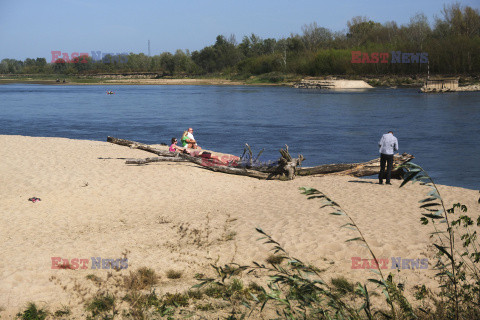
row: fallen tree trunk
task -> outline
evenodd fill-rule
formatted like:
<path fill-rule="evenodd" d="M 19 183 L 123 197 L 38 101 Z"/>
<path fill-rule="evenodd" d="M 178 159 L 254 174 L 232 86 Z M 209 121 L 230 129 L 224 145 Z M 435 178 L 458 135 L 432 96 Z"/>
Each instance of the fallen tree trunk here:
<path fill-rule="evenodd" d="M 261 179 L 280 179 L 278 178 L 277 178 L 273 175 L 266 173 L 250 169 L 242 168 L 236 168 L 224 166 L 212 166 L 208 167 L 203 167 L 216 172 L 221 172 L 231 174 L 247 176 L 256 178 Z"/>
<path fill-rule="evenodd" d="M 209 165 L 201 160 L 203 162 L 199 163 L 196 161 L 191 161 L 203 167 L 216 172 L 221 172 L 230 174 L 241 175 L 252 177 L 260 179 L 268 179 L 272 174 L 245 168 L 237 168 L 225 166 L 213 166 Z M 142 159 L 130 159 L 126 160 L 126 164 L 132 164 L 143 165 L 148 163 L 157 162 L 191 162 L 190 160 L 182 158 L 180 157 L 154 157 Z"/>
<path fill-rule="evenodd" d="M 126 160 L 126 164 L 134 164 L 141 165 L 154 162 L 188 162 L 188 160 L 179 157 L 175 157 L 169 156 L 171 157 L 151 157 L 143 159 L 128 159 Z"/>
<path fill-rule="evenodd" d="M 313 175 L 320 174 L 327 174 L 331 173 L 344 171 L 353 168 L 357 164 L 325 164 L 327 165 L 322 165 L 314 167 L 310 167 L 298 168 L 297 170 L 297 174 L 301 176 Z"/>
<path fill-rule="evenodd" d="M 215 162 L 211 161 L 208 159 L 195 157 L 182 153 L 175 153 L 151 147 L 151 146 L 128 140 L 115 138 L 109 136 L 106 141 L 112 143 L 146 151 L 157 154 L 157 155 L 169 158 L 177 158 L 197 164 L 206 169 L 217 172 L 221 172 L 231 174 L 248 176 L 260 179 L 278 179 L 282 180 L 286 178 L 281 173 L 276 170 L 271 170 L 274 172 L 263 172 L 248 168 L 221 166 L 215 165 Z M 127 160 L 127 164 L 145 164 L 149 162 L 156 162 L 162 160 L 154 160 L 157 158 L 149 158 L 145 159 L 131 159 Z M 179 161 L 178 159 L 173 161 Z"/>
<path fill-rule="evenodd" d="M 349 175 L 359 177 L 377 175 L 380 170 L 380 157 L 363 163 L 339 164 L 330 164 L 306 168 L 297 168 L 297 175 L 301 176 L 329 174 L 344 175 Z M 398 154 L 394 155 L 394 161 L 393 168 L 397 166 L 414 159 L 414 156 L 403 152 L 402 156 Z M 392 177 L 401 177 L 401 170 L 392 170 Z"/>
<path fill-rule="evenodd" d="M 145 144 L 140 143 L 133 141 L 122 139 L 120 139 L 108 136 L 107 138 L 107 142 L 109 142 L 120 145 L 127 146 L 134 149 L 138 149 L 156 154 L 162 156 L 171 157 L 175 154 L 169 151 L 157 149 Z"/>
<path fill-rule="evenodd" d="M 221 165 L 210 159 L 195 157 L 188 154 L 180 153 L 175 153 L 165 150 L 158 149 L 147 145 L 136 142 L 112 137 L 108 137 L 106 141 L 116 144 L 138 149 L 157 154 L 159 157 L 154 157 L 143 159 L 130 159 L 125 162 L 128 164 L 144 164 L 152 162 L 160 162 L 167 161 L 178 162 L 187 161 L 192 162 L 206 169 L 217 172 L 248 176 L 260 179 L 292 180 L 297 176 L 322 175 L 330 174 L 341 175 L 348 175 L 359 177 L 378 175 L 380 168 L 380 158 L 361 163 L 339 164 L 330 164 L 312 167 L 299 167 L 304 159 L 302 155 L 295 159 L 289 154 L 288 147 L 280 150 L 281 157 L 275 166 L 261 166 L 255 167 L 252 162 L 251 149 L 250 152 L 250 158 L 247 162 L 246 167 Z M 413 159 L 412 155 L 406 153 L 394 156 L 394 167 L 400 165 Z M 402 174 L 402 170 L 394 170 L 392 173 L 392 178 L 401 178 Z"/>

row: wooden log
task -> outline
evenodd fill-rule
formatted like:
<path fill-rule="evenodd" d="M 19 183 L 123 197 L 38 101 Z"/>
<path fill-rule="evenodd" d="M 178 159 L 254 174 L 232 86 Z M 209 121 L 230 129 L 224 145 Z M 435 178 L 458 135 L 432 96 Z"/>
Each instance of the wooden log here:
<path fill-rule="evenodd" d="M 127 146 L 134 149 L 138 149 L 156 154 L 161 156 L 165 156 L 170 157 L 176 154 L 167 150 L 163 150 L 151 147 L 151 146 L 133 141 L 122 139 L 120 139 L 108 136 L 107 138 L 107 142 L 108 142 L 120 145 Z"/>
<path fill-rule="evenodd" d="M 379 173 L 380 167 L 380 157 L 369 161 L 361 163 L 341 164 L 330 164 L 307 168 L 297 168 L 297 175 L 303 176 L 321 174 L 351 175 L 356 177 L 360 177 L 376 175 Z M 414 159 L 414 156 L 406 153 L 401 155 L 397 154 L 394 157 L 394 168 L 397 166 Z M 392 170 L 392 177 L 401 177 L 401 170 Z"/>
<path fill-rule="evenodd" d="M 288 180 L 293 180 L 296 175 L 298 168 L 301 164 L 304 159 L 304 158 L 301 154 L 297 159 L 293 159 L 289 153 L 288 146 L 289 145 L 285 145 L 286 148 L 280 150 L 280 154 L 283 156 L 279 159 L 279 166 L 277 170 L 278 173 L 282 175 Z"/>
<path fill-rule="evenodd" d="M 217 166 L 207 159 L 190 156 L 191 155 L 180 153 L 174 153 L 167 151 L 157 149 L 150 146 L 133 141 L 111 137 L 107 137 L 107 141 L 112 143 L 139 149 L 149 152 L 154 153 L 161 156 L 168 157 L 168 159 L 172 158 L 172 155 L 176 155 L 180 159 L 187 161 L 192 162 L 201 166 L 201 167 L 212 171 L 240 175 L 248 176 L 260 179 L 266 179 L 273 178 L 273 175 L 245 168 L 236 168 L 224 166 Z M 140 161 L 145 159 L 139 159 L 140 164 L 144 164 Z M 148 161 L 145 161 L 146 164 Z"/>
<path fill-rule="evenodd" d="M 189 161 L 203 166 L 204 161 L 200 158 L 194 157 L 190 155 L 182 153 L 171 152 L 167 150 L 162 150 L 140 143 L 133 141 L 111 137 L 107 137 L 107 141 L 112 143 L 130 147 L 131 148 L 139 149 L 145 151 L 157 154 L 157 155 L 165 157 L 173 157 L 173 156 L 181 158 L 185 160 L 185 161 Z"/>
<path fill-rule="evenodd" d="M 269 174 L 248 169 L 244 168 L 236 168 L 224 166 L 209 166 L 205 164 L 201 164 L 202 168 L 205 168 L 217 172 L 221 172 L 231 174 L 248 176 L 260 179 L 269 179 Z M 150 157 L 152 158 L 140 159 L 128 159 L 125 164 L 137 164 L 141 165 L 153 162 L 190 162 L 189 160 L 178 157 Z"/>
<path fill-rule="evenodd" d="M 325 164 L 327 165 L 322 165 L 314 167 L 306 167 L 298 168 L 297 171 L 297 175 L 302 176 L 312 175 L 319 174 L 327 174 L 335 172 L 344 171 L 352 168 L 356 166 L 358 164 Z"/>
<path fill-rule="evenodd" d="M 141 165 L 154 162 L 187 162 L 189 161 L 180 157 L 149 157 L 151 158 L 139 159 L 127 159 L 125 163 L 128 164 L 136 164 Z"/>
<path fill-rule="evenodd" d="M 236 168 L 224 166 L 217 166 L 205 167 L 206 166 L 202 167 L 211 170 L 215 172 L 221 172 L 231 174 L 247 176 L 256 178 L 261 179 L 280 179 L 279 177 L 275 177 L 274 175 L 254 170 L 250 169 L 242 168 Z"/>

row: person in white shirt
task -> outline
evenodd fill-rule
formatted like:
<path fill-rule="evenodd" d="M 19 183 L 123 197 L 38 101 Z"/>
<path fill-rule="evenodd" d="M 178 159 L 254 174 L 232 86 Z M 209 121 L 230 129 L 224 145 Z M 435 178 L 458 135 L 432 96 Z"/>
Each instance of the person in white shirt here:
<path fill-rule="evenodd" d="M 181 140 L 183 147 L 188 148 L 197 149 L 201 149 L 196 142 L 196 141 L 193 135 L 193 129 L 189 127 L 188 131 L 184 132 L 184 135 L 183 135 Z"/>
<path fill-rule="evenodd" d="M 386 184 L 390 185 L 391 173 L 393 166 L 393 162 L 394 152 L 398 150 L 398 142 L 397 138 L 393 135 L 393 131 L 390 131 L 386 134 L 384 134 L 379 142 L 380 162 L 380 170 L 378 178 L 379 180 L 379 184 L 383 184 L 383 179 L 386 178 Z M 387 166 L 386 171 L 385 170 L 385 165 Z"/>

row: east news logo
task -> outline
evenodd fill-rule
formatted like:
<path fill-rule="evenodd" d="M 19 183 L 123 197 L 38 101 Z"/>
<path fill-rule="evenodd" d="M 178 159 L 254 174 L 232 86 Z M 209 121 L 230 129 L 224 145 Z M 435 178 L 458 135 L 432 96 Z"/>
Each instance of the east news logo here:
<path fill-rule="evenodd" d="M 84 52 L 84 53 L 72 52 L 70 56 L 68 52 L 55 51 L 51 51 L 52 58 L 51 63 L 88 63 L 88 61 L 86 58 L 90 57 L 89 53 Z M 114 63 L 127 63 L 129 55 L 126 53 L 103 53 L 100 51 L 91 51 L 92 63 L 107 63 L 105 64 Z"/>
<path fill-rule="evenodd" d="M 352 58 L 351 63 L 388 63 L 390 55 L 388 52 L 374 52 L 370 53 L 358 51 L 351 51 Z M 391 59 L 390 63 L 394 64 L 399 63 L 428 63 L 428 53 L 424 52 L 418 53 L 406 53 L 399 51 L 391 51 Z"/>
<path fill-rule="evenodd" d="M 71 259 L 64 259 L 60 257 L 51 257 L 51 263 L 52 261 L 51 269 L 71 269 L 75 270 L 80 269 L 88 269 L 89 264 L 90 260 L 88 259 L 75 258 Z M 116 269 L 114 270 L 124 269 L 128 268 L 128 258 L 120 259 L 103 259 L 100 257 L 91 257 L 91 269 Z"/>
<path fill-rule="evenodd" d="M 392 257 L 391 259 L 385 258 L 374 260 L 376 259 L 363 259 L 360 257 L 351 257 L 352 264 L 351 269 L 389 269 L 389 263 L 391 260 L 391 265 L 390 269 L 428 269 L 428 258 L 416 259 L 407 259 L 399 257 Z"/>

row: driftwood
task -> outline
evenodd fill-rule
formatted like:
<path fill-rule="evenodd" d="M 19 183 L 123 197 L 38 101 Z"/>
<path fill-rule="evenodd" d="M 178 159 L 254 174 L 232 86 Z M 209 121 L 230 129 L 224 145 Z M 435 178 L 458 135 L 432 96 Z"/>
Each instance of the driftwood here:
<path fill-rule="evenodd" d="M 133 141 L 111 137 L 109 137 L 111 136 L 107 137 L 107 142 L 109 142 L 120 145 L 127 146 L 131 148 L 138 149 L 153 153 L 162 156 L 170 157 L 174 156 L 174 154 L 168 151 L 157 149 L 145 144 L 140 143 Z"/>
<path fill-rule="evenodd" d="M 348 175 L 359 177 L 370 176 L 378 174 L 380 169 L 380 157 L 363 163 L 339 164 L 331 164 L 305 168 L 297 168 L 297 175 L 301 176 L 325 174 Z M 414 156 L 403 152 L 402 156 L 398 154 L 394 155 L 394 168 L 397 166 L 414 159 Z M 402 171 L 397 169 L 392 171 L 392 178 L 400 178 L 402 175 Z"/>
<path fill-rule="evenodd" d="M 126 160 L 126 164 L 134 164 L 141 165 L 154 162 L 185 162 L 189 161 L 180 157 L 172 156 L 168 156 L 170 157 L 151 157 L 143 159 L 128 159 Z"/>
<path fill-rule="evenodd" d="M 297 158 L 292 158 L 288 150 L 288 146 L 284 149 L 280 150 L 281 157 L 274 166 L 270 165 L 256 165 L 255 162 L 260 154 L 254 159 L 251 149 L 247 144 L 244 154 L 248 151 L 249 158 L 246 159 L 245 167 L 235 166 L 221 165 L 209 159 L 201 158 L 182 153 L 174 153 L 166 150 L 162 150 L 137 142 L 112 137 L 108 137 L 107 141 L 112 143 L 142 150 L 156 154 L 161 157 L 152 157 L 144 159 L 127 159 L 126 164 L 136 164 L 140 165 L 152 162 L 161 162 L 165 161 L 176 162 L 192 162 L 206 169 L 217 172 L 247 176 L 262 179 L 292 180 L 297 176 L 322 175 L 330 174 L 341 175 L 349 175 L 357 177 L 370 176 L 378 174 L 380 167 L 380 158 L 361 163 L 339 164 L 330 164 L 313 167 L 300 167 L 305 157 L 301 155 Z M 394 167 L 409 161 L 414 158 L 412 155 L 406 153 L 394 156 Z M 392 178 L 401 178 L 402 174 L 402 170 L 394 170 L 392 173 Z"/>
<path fill-rule="evenodd" d="M 174 156 L 184 160 L 192 162 L 203 167 L 203 168 L 217 172 L 248 176 L 260 179 L 278 179 L 283 180 L 289 177 L 288 171 L 282 171 L 281 168 L 276 168 L 270 172 L 264 172 L 256 170 L 250 168 L 232 167 L 217 165 L 208 159 L 195 157 L 182 153 L 173 153 L 169 151 L 162 150 L 143 144 L 133 141 L 111 137 L 107 137 L 107 141 L 112 143 L 142 150 L 156 154 L 160 156 L 172 158 Z M 146 159 L 131 159 L 127 160 L 127 163 L 132 164 L 145 164 L 149 162 L 155 162 L 154 158 L 148 158 Z M 294 160 L 292 159 L 286 162 L 287 167 L 292 164 Z M 148 161 L 147 159 L 150 159 L 154 161 Z M 288 153 L 288 146 L 287 151 Z M 285 169 L 288 170 L 292 169 Z"/>
<path fill-rule="evenodd" d="M 291 157 L 288 150 L 288 146 L 286 144 L 286 149 L 281 149 L 280 152 L 282 156 L 279 160 L 279 165 L 286 174 L 286 178 L 289 180 L 295 179 L 294 178 L 297 172 L 297 167 L 300 166 L 304 159 L 303 155 L 299 155 L 299 158 L 295 159 Z"/>

